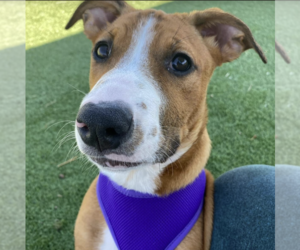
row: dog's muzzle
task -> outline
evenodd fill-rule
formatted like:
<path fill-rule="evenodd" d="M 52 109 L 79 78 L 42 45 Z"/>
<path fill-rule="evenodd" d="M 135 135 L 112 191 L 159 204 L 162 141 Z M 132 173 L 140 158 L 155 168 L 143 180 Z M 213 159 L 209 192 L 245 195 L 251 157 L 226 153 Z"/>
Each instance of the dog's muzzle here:
<path fill-rule="evenodd" d="M 87 145 L 95 148 L 102 153 L 116 149 L 122 144 L 126 142 L 131 136 L 133 129 L 133 115 L 131 110 L 126 103 L 119 101 L 113 102 L 101 102 L 97 104 L 92 103 L 88 103 L 81 107 L 77 116 L 76 124 L 78 132 L 83 142 Z"/>

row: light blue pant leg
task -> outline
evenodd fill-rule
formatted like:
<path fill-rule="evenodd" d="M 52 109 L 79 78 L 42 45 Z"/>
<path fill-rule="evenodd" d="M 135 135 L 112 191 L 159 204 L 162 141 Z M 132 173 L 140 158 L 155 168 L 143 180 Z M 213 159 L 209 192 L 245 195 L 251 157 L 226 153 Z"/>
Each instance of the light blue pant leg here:
<path fill-rule="evenodd" d="M 276 165 L 276 183 L 276 193 L 275 197 L 276 203 L 275 207 L 276 219 L 276 231 L 275 235 L 276 243 L 276 250 L 284 250 L 289 249 L 294 250 L 300 249 L 300 166 L 280 165 Z"/>
<path fill-rule="evenodd" d="M 215 185 L 214 202 L 215 206 L 214 211 L 214 222 L 212 238 L 211 250 L 271 250 L 275 249 L 275 168 L 270 166 L 262 165 L 248 165 L 250 166 L 239 167 L 224 174 L 215 180 Z"/>

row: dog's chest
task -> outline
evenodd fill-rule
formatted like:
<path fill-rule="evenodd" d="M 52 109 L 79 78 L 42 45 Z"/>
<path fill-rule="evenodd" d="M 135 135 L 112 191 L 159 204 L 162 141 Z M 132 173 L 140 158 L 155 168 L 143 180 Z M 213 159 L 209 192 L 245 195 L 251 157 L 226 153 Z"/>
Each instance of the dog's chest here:
<path fill-rule="evenodd" d="M 204 201 L 205 186 L 206 180 L 205 172 L 203 170 L 195 181 L 186 187 L 167 196 L 162 197 L 148 194 L 141 193 L 118 186 L 105 175 L 100 174 L 98 181 L 97 192 L 98 201 L 107 224 L 106 228 L 103 232 L 102 237 L 102 243 L 99 249 L 142 249 L 146 250 L 159 249 L 166 249 L 171 250 L 177 247 L 189 233 L 197 221 L 201 213 Z"/>

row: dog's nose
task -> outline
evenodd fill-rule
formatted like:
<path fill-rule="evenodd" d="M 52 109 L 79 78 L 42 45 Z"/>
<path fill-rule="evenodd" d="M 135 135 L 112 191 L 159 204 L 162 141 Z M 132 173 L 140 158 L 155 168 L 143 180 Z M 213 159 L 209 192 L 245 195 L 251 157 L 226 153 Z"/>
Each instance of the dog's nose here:
<path fill-rule="evenodd" d="M 80 136 L 84 143 L 90 146 L 95 147 L 100 151 L 112 149 L 116 149 L 119 145 L 127 140 L 130 136 L 132 129 L 132 123 L 133 117 L 132 113 L 130 109 L 125 103 L 121 102 L 103 102 L 98 104 L 88 103 L 83 106 L 79 111 L 77 118 L 76 125 Z"/>

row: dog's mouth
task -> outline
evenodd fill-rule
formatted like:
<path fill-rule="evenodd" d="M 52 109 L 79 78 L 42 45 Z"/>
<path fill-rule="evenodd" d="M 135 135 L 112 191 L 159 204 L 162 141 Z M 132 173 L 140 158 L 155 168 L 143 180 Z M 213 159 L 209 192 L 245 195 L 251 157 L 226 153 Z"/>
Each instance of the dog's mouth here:
<path fill-rule="evenodd" d="M 90 157 L 92 161 L 93 161 L 98 164 L 104 167 L 112 168 L 123 167 L 129 168 L 134 167 L 136 167 L 143 164 L 143 162 L 128 162 L 112 160 L 104 157 L 99 158 L 95 157 Z"/>

